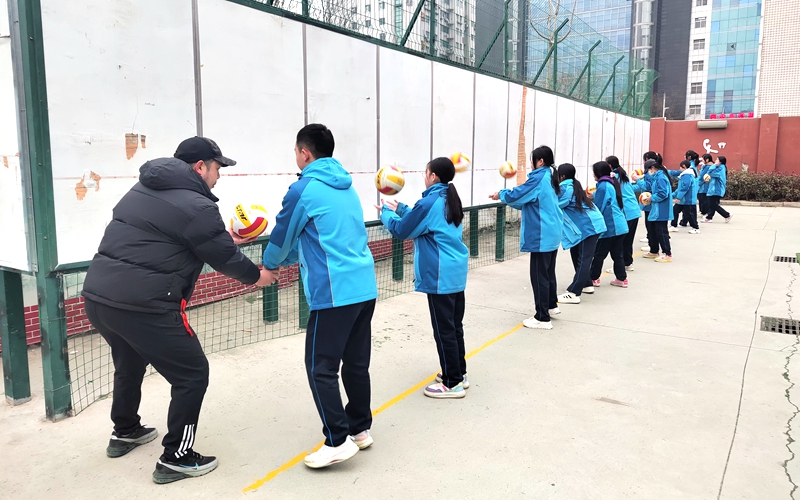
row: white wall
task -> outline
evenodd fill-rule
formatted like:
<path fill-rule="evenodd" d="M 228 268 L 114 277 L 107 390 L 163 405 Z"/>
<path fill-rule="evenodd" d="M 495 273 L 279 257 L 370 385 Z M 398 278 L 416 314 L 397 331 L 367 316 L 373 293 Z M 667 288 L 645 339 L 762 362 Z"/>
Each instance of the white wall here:
<path fill-rule="evenodd" d="M 0 38 L 0 224 L 4 240 L 0 248 L 0 266 L 27 271 L 31 271 L 28 255 L 25 209 L 22 175 L 19 158 L 20 147 L 17 120 L 18 115 L 14 88 L 10 38 Z M 6 2 L 0 2 L 0 36 L 9 35 L 9 20 Z"/>
<path fill-rule="evenodd" d="M 503 160 L 518 163 L 522 87 L 265 13 L 224 0 L 199 0 L 199 45 L 204 135 L 216 139 L 224 153 L 240 163 L 225 170 L 215 189 L 224 220 L 237 202 L 258 202 L 268 209 L 272 227 L 287 188 L 295 180 L 294 137 L 304 123 L 319 122 L 329 125 L 336 139 L 335 155 L 352 175 L 367 221 L 377 217 L 373 206 L 380 198 L 374 186 L 374 174 L 381 165 L 392 164 L 406 171 L 406 188 L 395 198 L 413 205 L 424 189 L 422 173 L 430 158 L 461 152 L 473 156 L 472 168 L 454 180 L 465 205 L 488 203 L 488 195 L 503 187 L 516 185 L 516 179 L 506 181 L 496 172 Z M 191 3 L 150 0 L 78 0 L 66 3 L 55 0 L 42 0 L 60 263 L 90 260 L 96 249 L 115 203 L 137 180 L 139 166 L 149 159 L 172 155 L 178 142 L 197 133 Z M 525 162 L 517 167 L 528 171 L 527 157 L 532 149 L 543 144 L 554 148 L 557 162 L 578 162 L 582 177 L 589 177 L 588 167 L 607 153 L 625 157 L 626 118 L 537 90 L 528 89 L 524 120 Z M 136 150 L 126 151 L 126 134 L 139 134 Z M 631 118 L 629 150 L 637 138 Z M 93 173 L 100 176 L 99 189 L 87 178 Z M 91 185 L 80 198 L 76 184 Z"/>

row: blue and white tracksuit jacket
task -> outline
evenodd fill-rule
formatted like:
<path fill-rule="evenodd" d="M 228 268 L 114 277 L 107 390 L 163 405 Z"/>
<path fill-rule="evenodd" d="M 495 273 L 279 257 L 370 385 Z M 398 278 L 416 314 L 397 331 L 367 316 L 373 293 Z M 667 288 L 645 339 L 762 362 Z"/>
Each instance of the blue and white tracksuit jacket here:
<path fill-rule="evenodd" d="M 616 197 L 616 191 L 612 177 L 602 177 L 597 181 L 596 190 L 594 196 L 594 203 L 603 216 L 606 227 L 606 231 L 600 234 L 600 239 L 604 239 L 627 234 L 629 230 L 622 207 L 620 207 Z"/>
<path fill-rule="evenodd" d="M 603 216 L 596 206 L 589 207 L 584 203 L 582 212 L 576 208 L 576 202 L 574 194 L 574 187 L 572 179 L 566 179 L 560 183 L 561 191 L 558 197 L 558 203 L 563 212 L 565 220 L 562 238 L 562 248 L 566 250 L 575 246 L 588 237 L 600 234 L 606 231 L 606 227 Z M 575 231 L 573 228 L 577 229 L 577 235 Z"/>
<path fill-rule="evenodd" d="M 352 184 L 352 178 L 337 160 L 330 158 L 319 158 L 303 169 L 297 181 L 291 185 L 283 200 L 283 204 L 263 257 L 263 264 L 268 270 L 299 261 L 306 297 L 311 311 L 360 303 L 377 297 L 377 290 L 373 257 L 367 245 L 368 239 L 364 223 L 360 199 Z"/>
<path fill-rule="evenodd" d="M 672 201 L 672 191 L 670 181 L 666 173 L 660 170 L 653 176 L 651 194 L 651 209 L 648 218 L 649 221 L 671 221 L 673 218 Z"/>
<path fill-rule="evenodd" d="M 446 220 L 446 198 L 450 184 L 437 183 L 422 192 L 423 197 L 410 210 L 407 205 L 399 203 L 396 212 L 383 205 L 380 219 L 392 235 L 399 239 L 414 239 L 415 251 L 414 265 L 415 275 L 415 291 L 431 294 L 449 294 L 464 291 L 466 287 L 469 255 L 468 250 L 462 239 L 462 227 Z"/>
<path fill-rule="evenodd" d="M 557 250 L 561 241 L 563 221 L 563 214 L 558 205 L 558 199 L 552 184 L 552 167 L 540 167 L 529 173 L 525 183 L 512 189 L 504 189 L 499 192 L 500 200 L 512 207 L 522 211 L 522 220 L 520 248 L 521 252 L 551 252 Z"/>

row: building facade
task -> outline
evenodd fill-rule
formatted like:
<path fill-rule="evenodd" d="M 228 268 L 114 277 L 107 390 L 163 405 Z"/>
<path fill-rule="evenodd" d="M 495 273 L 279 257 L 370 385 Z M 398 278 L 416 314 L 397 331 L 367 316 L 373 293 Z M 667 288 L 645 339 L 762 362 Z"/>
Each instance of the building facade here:
<path fill-rule="evenodd" d="M 756 97 L 756 115 L 775 113 L 785 116 L 800 116 L 800 65 L 797 60 L 797 56 L 800 52 L 800 31 L 797 24 L 800 19 L 800 2 L 795 1 L 781 2 L 770 1 L 765 2 L 763 9 L 763 24 L 759 76 Z"/>

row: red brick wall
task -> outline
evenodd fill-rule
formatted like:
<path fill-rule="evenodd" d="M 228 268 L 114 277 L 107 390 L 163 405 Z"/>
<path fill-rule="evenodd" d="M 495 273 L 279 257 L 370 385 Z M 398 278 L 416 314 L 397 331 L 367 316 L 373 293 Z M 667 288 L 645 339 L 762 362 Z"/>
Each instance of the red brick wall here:
<path fill-rule="evenodd" d="M 217 272 L 201 275 L 197 282 L 189 307 L 197 306 L 227 299 L 253 291 L 254 285 L 244 285 Z M 65 309 L 67 320 L 67 335 L 72 335 L 89 331 L 91 327 L 90 323 L 85 314 L 83 298 L 79 297 L 65 300 Z M 25 308 L 25 316 L 26 338 L 29 345 L 41 342 L 41 337 L 38 313 L 38 306 L 30 306 Z M 375 260 L 390 257 L 392 246 L 391 239 L 372 241 L 368 245 Z M 299 279 L 299 269 L 296 264 L 282 269 L 278 288 L 286 288 Z M 404 253 L 410 253 L 413 249 L 413 242 L 409 240 L 404 242 Z"/>

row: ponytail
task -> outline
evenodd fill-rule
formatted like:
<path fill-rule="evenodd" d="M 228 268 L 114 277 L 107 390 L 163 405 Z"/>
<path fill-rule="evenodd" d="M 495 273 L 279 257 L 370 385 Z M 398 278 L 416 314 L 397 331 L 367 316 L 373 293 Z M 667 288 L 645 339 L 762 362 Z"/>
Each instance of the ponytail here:
<path fill-rule="evenodd" d="M 588 206 L 590 208 L 594 208 L 593 202 L 589 199 L 580 182 L 575 178 L 576 170 L 572 164 L 566 163 L 559 166 L 557 170 L 557 176 L 573 181 L 573 195 L 575 199 L 575 209 L 579 212 L 584 212 L 584 206 Z"/>
<path fill-rule="evenodd" d="M 531 160 L 534 170 L 539 160 L 543 161 L 545 166 L 549 167 L 551 171 L 551 184 L 556 194 L 560 194 L 560 185 L 558 176 L 558 172 L 555 166 L 554 155 L 552 149 L 544 145 L 534 149 L 531 153 Z"/>
<path fill-rule="evenodd" d="M 455 176 L 455 168 L 450 158 L 440 157 L 434 159 L 427 165 L 427 169 L 438 177 L 440 183 L 447 184 L 447 191 L 445 203 L 445 217 L 448 223 L 452 223 L 457 227 L 461 226 L 464 216 L 462 203 L 455 187 L 451 182 Z"/>
<path fill-rule="evenodd" d="M 612 169 L 612 170 L 619 179 L 619 183 L 629 183 L 630 181 L 628 176 L 625 170 L 621 166 L 619 160 L 616 156 L 608 156 L 605 161 L 608 162 Z"/>

